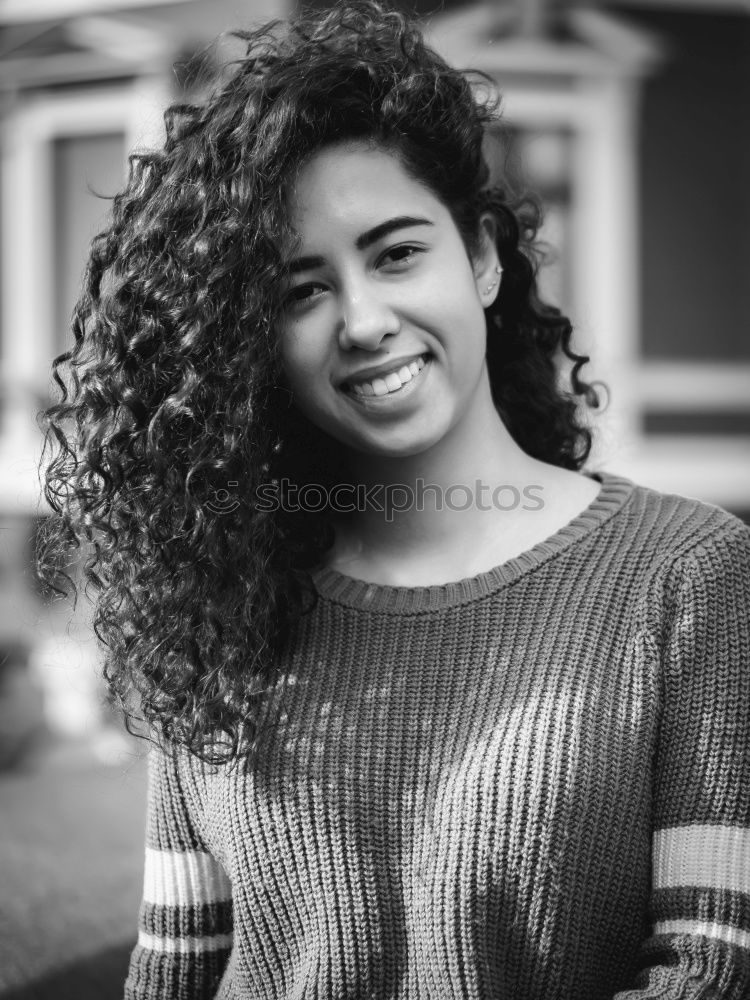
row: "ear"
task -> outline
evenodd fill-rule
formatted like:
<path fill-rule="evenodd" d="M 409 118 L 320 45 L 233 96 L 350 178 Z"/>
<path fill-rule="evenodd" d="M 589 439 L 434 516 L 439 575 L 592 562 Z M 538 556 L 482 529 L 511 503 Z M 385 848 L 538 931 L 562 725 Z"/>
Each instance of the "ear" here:
<path fill-rule="evenodd" d="M 502 271 L 496 246 L 497 228 L 497 223 L 492 213 L 486 212 L 480 216 L 479 251 L 473 265 L 477 292 L 484 309 L 492 305 L 498 295 L 501 281 Z"/>

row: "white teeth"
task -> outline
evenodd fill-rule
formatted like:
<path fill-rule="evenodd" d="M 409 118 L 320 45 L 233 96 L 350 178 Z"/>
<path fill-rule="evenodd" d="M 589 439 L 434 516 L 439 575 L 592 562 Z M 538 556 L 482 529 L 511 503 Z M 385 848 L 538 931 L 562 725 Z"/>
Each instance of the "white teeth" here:
<path fill-rule="evenodd" d="M 376 377 L 370 382 L 361 382 L 351 386 L 352 391 L 359 396 L 380 396 L 397 391 L 410 381 L 415 376 L 419 374 L 426 364 L 424 357 L 420 358 L 404 366 L 396 372 L 389 373 L 382 377 Z"/>

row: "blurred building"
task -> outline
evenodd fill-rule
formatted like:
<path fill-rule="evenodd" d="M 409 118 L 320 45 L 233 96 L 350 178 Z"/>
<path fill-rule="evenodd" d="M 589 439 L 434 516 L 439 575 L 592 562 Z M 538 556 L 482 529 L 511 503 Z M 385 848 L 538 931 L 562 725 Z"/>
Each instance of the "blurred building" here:
<path fill-rule="evenodd" d="M 592 357 L 591 373 L 612 387 L 611 409 L 600 423 L 597 461 L 642 483 L 720 504 L 747 518 L 750 514 L 750 202 L 747 180 L 750 163 L 750 4 L 712 0 L 641 0 L 629 3 L 523 0 L 517 3 L 464 6 L 430 19 L 433 40 L 454 64 L 482 69 L 496 79 L 504 96 L 505 116 L 521 141 L 526 174 L 547 205 L 546 239 L 557 252 L 543 274 L 544 289 L 574 318 L 579 343 Z"/>
<path fill-rule="evenodd" d="M 553 250 L 542 276 L 544 291 L 573 317 L 580 347 L 593 357 L 588 377 L 602 378 L 611 389 L 611 407 L 598 422 L 597 463 L 643 483 L 716 502 L 750 520 L 750 135 L 750 3 L 725 0 L 515 0 L 437 5 L 416 0 L 432 43 L 455 65 L 483 70 L 496 80 L 504 96 L 505 114 L 532 188 L 540 192 L 548 209 L 543 237 Z M 43 515 L 36 472 L 40 436 L 33 415 L 51 394 L 50 361 L 70 344 L 68 318 L 78 290 L 88 243 L 106 213 L 107 200 L 123 183 L 130 148 L 160 142 L 163 106 L 189 91 L 206 60 L 198 55 L 220 31 L 286 15 L 292 4 L 285 0 L 0 0 L 0 471 L 0 648 L 28 649 L 58 640 L 61 627 L 39 628 L 47 620 L 30 583 L 29 564 L 35 520 Z"/>

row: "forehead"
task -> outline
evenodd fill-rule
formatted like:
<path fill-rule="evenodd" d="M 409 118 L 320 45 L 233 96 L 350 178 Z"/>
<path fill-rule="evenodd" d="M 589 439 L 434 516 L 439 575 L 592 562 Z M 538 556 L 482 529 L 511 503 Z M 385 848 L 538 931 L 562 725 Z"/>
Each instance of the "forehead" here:
<path fill-rule="evenodd" d="M 311 235 L 322 227 L 355 228 L 376 224 L 389 215 L 405 214 L 406 209 L 413 213 L 415 207 L 438 216 L 443 206 L 430 190 L 407 172 L 396 153 L 382 146 L 364 141 L 348 141 L 324 147 L 317 151 L 302 164 L 290 186 L 287 201 L 290 222 L 294 230 L 302 236 Z"/>

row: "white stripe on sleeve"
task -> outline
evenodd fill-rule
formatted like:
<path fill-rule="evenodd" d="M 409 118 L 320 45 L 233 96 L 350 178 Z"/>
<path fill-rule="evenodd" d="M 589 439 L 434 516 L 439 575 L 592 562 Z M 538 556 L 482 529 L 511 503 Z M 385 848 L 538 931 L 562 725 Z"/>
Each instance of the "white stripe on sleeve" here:
<path fill-rule="evenodd" d="M 653 839 L 653 884 L 655 889 L 696 886 L 750 893 L 750 828 L 716 824 L 712 825 L 694 825 L 664 829 L 656 832 Z"/>
<path fill-rule="evenodd" d="M 729 925 L 689 920 L 667 920 L 658 922 L 654 926 L 654 934 L 687 934 L 707 937 L 724 941 L 728 943 L 750 949 L 750 933 Z"/>
<path fill-rule="evenodd" d="M 231 900 L 232 896 L 231 882 L 220 864 L 210 853 L 198 851 L 164 851 L 146 848 L 143 897 L 145 902 L 163 906 L 199 906 L 203 904 Z"/>
<path fill-rule="evenodd" d="M 224 934 L 201 937 L 190 936 L 176 938 L 155 936 L 140 930 L 138 937 L 138 944 L 142 947 L 151 951 L 166 953 L 180 953 L 184 954 L 227 949 L 231 949 L 233 942 L 233 934 Z"/>

